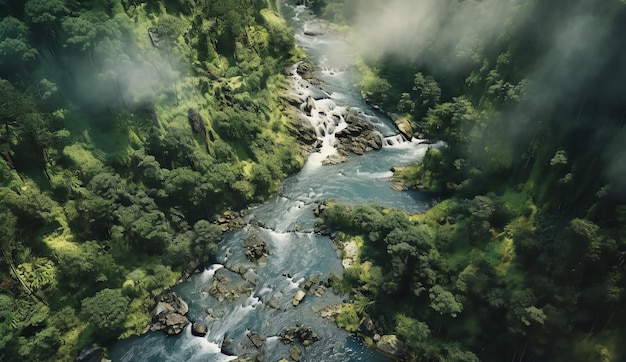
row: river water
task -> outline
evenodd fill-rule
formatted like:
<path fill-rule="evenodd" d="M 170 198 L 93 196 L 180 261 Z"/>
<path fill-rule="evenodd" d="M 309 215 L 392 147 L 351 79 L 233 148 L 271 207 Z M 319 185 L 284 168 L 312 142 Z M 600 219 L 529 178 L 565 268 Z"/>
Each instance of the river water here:
<path fill-rule="evenodd" d="M 208 267 L 201 273 L 172 289 L 189 304 L 189 320 L 206 323 L 210 331 L 205 338 L 192 336 L 189 325 L 179 336 L 168 336 L 160 332 L 154 332 L 120 341 L 109 350 L 109 357 L 114 361 L 227 361 L 237 358 L 223 353 L 222 346 L 229 343 L 231 353 L 240 355 L 246 352 L 241 346 L 250 331 L 268 336 L 264 348 L 265 360 L 274 362 L 282 358 L 289 359 L 289 350 L 294 344 L 283 344 L 277 336 L 283 329 L 295 327 L 297 322 L 311 327 L 321 338 L 309 347 L 296 344 L 303 352 L 302 361 L 384 361 L 388 360 L 360 343 L 347 333 L 315 313 L 323 307 L 342 302 L 348 296 L 336 296 L 329 289 L 322 297 L 307 295 L 299 306 L 292 307 L 292 299 L 303 281 L 316 274 L 322 281 L 331 274 L 342 275 L 343 269 L 336 248 L 329 238 L 315 234 L 313 205 L 331 197 L 350 205 L 373 203 L 414 212 L 426 211 L 432 200 L 417 192 L 398 192 L 390 187 L 391 167 L 410 163 L 420 159 L 428 146 L 416 140 L 407 141 L 398 136 L 393 122 L 367 105 L 362 99 L 355 85 L 356 71 L 347 65 L 352 61 L 352 51 L 341 37 L 330 32 L 315 36 L 305 35 L 305 30 L 320 27 L 308 10 L 300 6 L 284 5 L 284 14 L 295 31 L 296 41 L 310 55 L 309 59 L 319 67 L 318 77 L 324 82 L 320 89 L 299 77 L 293 68 L 294 93 L 305 99 L 310 95 L 317 100 L 308 118 L 317 129 L 323 145 L 318 153 L 312 154 L 301 171 L 284 182 L 277 196 L 263 204 L 250 208 L 247 219 L 250 224 L 241 230 L 228 233 L 220 244 L 218 256 L 219 263 Z M 350 162 L 323 167 L 321 161 L 334 151 L 334 133 L 346 125 L 343 118 L 349 108 L 372 123 L 385 138 L 385 145 L 382 150 L 369 152 L 362 156 L 350 155 Z M 254 291 L 232 302 L 220 302 L 207 292 L 215 273 L 241 265 L 248 269 L 247 278 L 255 281 Z M 271 253 L 262 264 L 247 261 L 242 240 L 252 233 L 266 241 Z M 278 310 L 267 305 L 272 299 L 280 305 Z"/>

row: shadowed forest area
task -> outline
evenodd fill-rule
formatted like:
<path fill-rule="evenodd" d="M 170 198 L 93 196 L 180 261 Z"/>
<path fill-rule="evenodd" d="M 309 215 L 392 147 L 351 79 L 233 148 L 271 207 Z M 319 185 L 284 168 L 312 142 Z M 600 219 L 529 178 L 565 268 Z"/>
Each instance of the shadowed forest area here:
<path fill-rule="evenodd" d="M 445 142 L 445 146 L 430 148 L 420 163 L 395 169 L 395 183 L 432 194 L 440 200 L 429 212 L 411 215 L 374 205 L 346 206 L 328 200 L 317 225 L 337 234 L 338 245 L 356 244 L 358 251 L 342 278 L 334 279 L 334 290 L 350 296 L 334 322 L 374 344 L 366 329 L 373 324 L 398 337 L 403 359 L 421 361 L 619 361 L 625 359 L 626 288 L 626 103 L 624 99 L 626 1 L 412 0 L 304 0 L 320 17 L 331 21 L 353 41 L 359 53 L 354 65 L 361 70 L 360 91 L 368 102 L 391 114 L 406 136 Z M 0 0 L 0 356 L 0 360 L 75 360 L 82 348 L 96 342 L 104 345 L 143 332 L 155 303 L 151 297 L 174 284 L 184 273 L 213 261 L 224 229 L 212 221 L 225 210 L 237 210 L 275 194 L 282 180 L 302 167 L 306 156 L 292 134 L 281 94 L 286 87 L 285 67 L 304 57 L 281 14 L 279 3 L 269 0 L 137 0 Z"/>
<path fill-rule="evenodd" d="M 372 342 L 364 331 L 383 314 L 386 327 L 398 334 L 409 359 L 435 361 L 618 361 L 626 357 L 622 341 L 625 337 L 626 170 L 624 166 L 626 110 L 623 93 L 626 59 L 623 38 L 626 28 L 626 4 L 622 1 L 420 1 L 345 1 L 316 1 L 313 6 L 320 16 L 344 25 L 360 51 L 362 96 L 393 115 L 412 137 L 446 141 L 446 147 L 429 149 L 421 163 L 395 170 L 395 179 L 405 187 L 428 191 L 444 200 L 424 214 L 410 215 L 374 206 L 347 207 L 331 202 L 319 222 L 330 231 L 339 231 L 339 243 L 359 245 L 358 256 L 336 287 L 352 294 L 352 301 L 336 319 L 339 324 Z"/>

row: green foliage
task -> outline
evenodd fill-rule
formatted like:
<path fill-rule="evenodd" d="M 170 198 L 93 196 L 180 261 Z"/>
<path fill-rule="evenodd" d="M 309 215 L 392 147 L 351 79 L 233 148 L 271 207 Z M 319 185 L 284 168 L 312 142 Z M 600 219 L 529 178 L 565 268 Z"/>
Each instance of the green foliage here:
<path fill-rule="evenodd" d="M 106 288 L 98 292 L 92 297 L 85 298 L 81 304 L 81 311 L 88 319 L 91 324 L 95 329 L 94 333 L 104 338 L 114 338 L 122 331 L 128 310 L 129 304 L 129 299 L 123 295 L 120 289 L 110 289 Z"/>
<path fill-rule="evenodd" d="M 411 348 L 418 350 L 420 348 L 422 343 L 426 341 L 431 334 L 431 332 L 427 324 L 409 317 L 403 314 L 398 314 L 396 317 L 396 324 L 395 329 L 400 337 L 409 343 Z"/>
<path fill-rule="evenodd" d="M 386 80 L 382 78 L 375 76 L 364 79 L 361 89 L 362 94 L 366 99 L 374 104 L 384 104 L 388 99 L 388 92 L 391 88 L 390 83 Z"/>
<path fill-rule="evenodd" d="M 415 74 L 414 85 L 413 90 L 418 92 L 416 103 L 420 108 L 425 110 L 433 108 L 438 104 L 441 97 L 441 90 L 438 83 L 430 75 L 424 76 L 424 74 L 420 72 Z M 426 112 L 422 111 L 422 115 Z"/>
<path fill-rule="evenodd" d="M 21 63 L 31 61 L 35 59 L 37 55 L 37 51 L 30 43 L 30 33 L 28 27 L 24 23 L 12 16 L 8 16 L 0 21 L 0 64 L 7 66 L 15 66 Z"/>
<path fill-rule="evenodd" d="M 171 285 L 183 270 L 214 260 L 222 230 L 207 220 L 226 209 L 237 209 L 275 193 L 280 181 L 303 165 L 297 142 L 281 127 L 283 110 L 277 93 L 284 79 L 283 70 L 294 53 L 294 36 L 273 2 L 257 1 L 145 3 L 125 1 L 29 1 L 0 4 L 0 215 L 0 247 L 2 251 L 2 293 L 10 293 L 10 300 L 0 297 L 1 306 L 12 305 L 14 317 L 0 320 L 2 330 L 0 360 L 74 360 L 80 348 L 98 339 L 108 341 L 142 331 L 149 316 L 143 300 L 152 289 Z M 186 116 L 189 108 L 198 110 L 208 127 L 205 135 L 193 133 Z M 108 319 L 96 309 L 98 296 L 110 300 L 116 312 Z M 134 298 L 129 305 L 127 320 L 112 316 L 124 314 L 129 295 Z M 148 29 L 159 37 L 153 45 L 148 36 Z M 112 295 L 105 289 L 92 297 L 100 288 L 120 288 Z M 143 275 L 128 274 L 128 270 L 143 270 Z M 78 317 L 76 313 L 82 299 L 83 309 Z M 87 325 L 79 319 L 89 319 L 91 330 Z"/>
<path fill-rule="evenodd" d="M 344 329 L 349 332 L 355 332 L 358 330 L 360 319 L 357 313 L 352 304 L 346 304 L 342 306 L 341 311 L 336 317 L 335 320 L 336 323 L 339 327 Z"/>
<path fill-rule="evenodd" d="M 463 306 L 455 297 L 451 292 L 447 291 L 437 284 L 431 288 L 429 294 L 431 301 L 430 307 L 437 312 L 442 315 L 448 315 L 454 318 L 456 318 L 463 308 Z"/>
<path fill-rule="evenodd" d="M 24 4 L 24 9 L 31 22 L 38 24 L 50 24 L 56 21 L 59 17 L 61 15 L 67 12 L 68 10 L 63 0 L 29 0 Z"/>
<path fill-rule="evenodd" d="M 8 295 L 4 294 L 0 294 L 0 350 L 4 350 L 8 343 L 12 340 L 13 336 L 13 318 L 14 302 L 13 298 Z"/>

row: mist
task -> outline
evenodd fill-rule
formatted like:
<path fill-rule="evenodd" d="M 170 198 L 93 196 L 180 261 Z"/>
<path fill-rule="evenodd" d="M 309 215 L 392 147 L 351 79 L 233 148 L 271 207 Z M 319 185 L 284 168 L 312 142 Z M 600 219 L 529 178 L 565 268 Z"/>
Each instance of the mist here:
<path fill-rule="evenodd" d="M 479 53 L 499 35 L 506 24 L 524 19 L 524 3 L 516 0 L 488 0 L 480 1 L 470 0 L 466 1 L 452 0 L 394 0 L 386 2 L 376 2 L 368 1 L 362 2 L 357 10 L 354 25 L 355 40 L 360 54 L 367 59 L 383 54 L 413 61 L 417 60 L 435 64 L 444 59 L 452 62 L 470 58 Z"/>
<path fill-rule="evenodd" d="M 165 50 L 155 49 L 139 49 L 129 40 L 119 40 L 112 42 L 108 40 L 96 46 L 91 59 L 83 57 L 70 58 L 69 62 L 71 71 L 73 84 L 76 91 L 76 98 L 86 105 L 93 111 L 101 111 L 105 109 L 120 109 L 125 108 L 130 110 L 141 109 L 149 105 L 164 101 L 171 102 L 175 99 L 175 86 L 181 79 L 185 66 L 173 56 L 169 56 Z"/>

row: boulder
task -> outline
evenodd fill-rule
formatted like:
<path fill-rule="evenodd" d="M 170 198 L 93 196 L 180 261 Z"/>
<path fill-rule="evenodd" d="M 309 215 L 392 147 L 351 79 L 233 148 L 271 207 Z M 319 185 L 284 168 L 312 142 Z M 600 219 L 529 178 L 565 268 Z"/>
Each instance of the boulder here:
<path fill-rule="evenodd" d="M 264 346 L 266 340 L 266 336 L 256 333 L 249 333 L 247 336 L 255 347 L 258 349 Z"/>
<path fill-rule="evenodd" d="M 318 141 L 318 137 L 315 128 L 311 124 L 309 120 L 301 115 L 296 115 L 291 119 L 290 123 L 292 127 L 290 127 L 290 131 L 292 135 L 296 137 L 299 141 L 309 146 L 313 145 Z"/>
<path fill-rule="evenodd" d="M 348 157 L 346 155 L 340 154 L 332 154 L 322 161 L 322 165 L 334 165 L 343 163 L 348 161 Z"/>
<path fill-rule="evenodd" d="M 239 298 L 244 295 L 250 295 L 254 289 L 254 285 L 244 279 L 238 274 L 225 268 L 220 268 L 215 273 L 210 285 L 206 291 L 214 297 L 220 302 L 226 300 L 231 302 Z"/>
<path fill-rule="evenodd" d="M 317 284 L 319 280 L 317 275 L 313 275 L 313 276 L 309 278 L 305 283 L 304 281 L 303 288 L 308 291 L 310 291 L 311 290 L 313 286 Z"/>
<path fill-rule="evenodd" d="M 298 306 L 304 298 L 306 294 L 301 290 L 298 290 L 298 291 L 295 295 L 292 302 L 293 306 Z"/>
<path fill-rule="evenodd" d="M 190 322 L 185 316 L 175 313 L 168 313 L 163 320 L 165 326 L 165 330 L 167 334 L 172 335 L 178 334 L 183 331 L 183 330 Z"/>
<path fill-rule="evenodd" d="M 372 336 L 375 334 L 376 328 L 375 323 L 369 318 L 367 318 L 363 320 L 359 326 L 359 332 L 364 335 L 368 336 Z"/>
<path fill-rule="evenodd" d="M 334 321 L 335 317 L 340 313 L 343 307 L 343 304 L 334 304 L 336 305 L 331 305 L 323 308 L 318 311 L 318 315 L 319 315 L 323 318 L 327 319 L 332 320 Z"/>
<path fill-rule="evenodd" d="M 235 347 L 233 343 L 233 339 L 228 336 L 228 334 L 224 335 L 224 339 L 220 348 L 221 352 L 222 353 L 229 356 L 236 356 Z"/>
<path fill-rule="evenodd" d="M 290 357 L 292 360 L 297 362 L 301 360 L 302 356 L 302 350 L 296 347 L 292 347 L 291 349 L 290 347 L 289 353 Z"/>
<path fill-rule="evenodd" d="M 223 214 L 217 217 L 216 222 L 220 227 L 223 232 L 240 229 L 247 224 L 244 218 L 244 212 L 239 212 L 228 210 L 226 210 Z"/>
<path fill-rule="evenodd" d="M 208 328 L 206 324 L 202 323 L 193 323 L 192 325 L 192 329 L 191 331 L 194 336 L 203 337 L 208 333 Z"/>
<path fill-rule="evenodd" d="M 390 115 L 393 120 L 399 132 L 408 140 L 412 138 L 415 131 L 413 128 L 412 122 L 407 118 L 406 117 L 402 117 L 395 115 Z"/>
<path fill-rule="evenodd" d="M 302 324 L 297 324 L 295 328 L 288 328 L 282 331 L 280 335 L 281 341 L 285 344 L 296 342 L 300 342 L 304 346 L 308 346 L 319 340 L 320 338 L 311 328 L 306 326 Z"/>
<path fill-rule="evenodd" d="M 272 295 L 270 299 L 267 303 L 270 307 L 277 310 L 281 309 L 282 300 L 283 294 L 279 292 L 277 292 Z"/>
<path fill-rule="evenodd" d="M 296 72 L 305 80 L 309 82 L 310 84 L 315 85 L 319 85 L 323 83 L 321 80 L 316 77 L 314 73 L 316 69 L 315 65 L 309 61 L 303 61 L 298 64 L 296 68 Z"/>
<path fill-rule="evenodd" d="M 152 331 L 164 330 L 169 334 L 178 334 L 184 329 L 186 325 L 190 323 L 188 319 L 184 316 L 188 311 L 188 305 L 172 291 L 169 291 L 157 297 L 157 304 L 151 313 L 151 322 L 149 328 Z"/>
<path fill-rule="evenodd" d="M 244 243 L 245 249 L 245 254 L 249 261 L 259 261 L 266 256 L 270 254 L 269 246 L 267 242 L 263 240 L 258 228 L 253 226 L 248 232 L 245 239 Z"/>
<path fill-rule="evenodd" d="M 400 342 L 396 335 L 382 335 L 376 344 L 376 348 L 382 352 L 391 356 L 400 357 L 404 355 L 400 345 Z"/>
<path fill-rule="evenodd" d="M 77 358 L 76 357 L 76 362 L 101 362 L 104 356 L 104 350 L 99 346 L 93 343 L 93 345 L 85 347 L 81 350 Z"/>
<path fill-rule="evenodd" d="M 304 100 L 297 95 L 292 92 L 288 92 L 286 91 L 281 94 L 281 98 L 291 105 L 297 107 L 299 107 L 303 102 L 304 104 Z"/>
<path fill-rule="evenodd" d="M 308 96 L 306 99 L 305 103 L 303 105 L 303 109 L 302 109 L 306 114 L 307 116 L 311 116 L 312 113 L 311 113 L 314 108 L 315 110 L 316 106 L 315 101 L 312 96 Z"/>
<path fill-rule="evenodd" d="M 373 125 L 362 119 L 353 113 L 348 113 L 345 119 L 347 127 L 336 133 L 336 138 L 338 142 L 338 146 L 337 147 L 340 152 L 346 154 L 350 152 L 360 155 L 370 151 L 382 148 L 383 142 L 382 136 L 375 129 Z"/>

